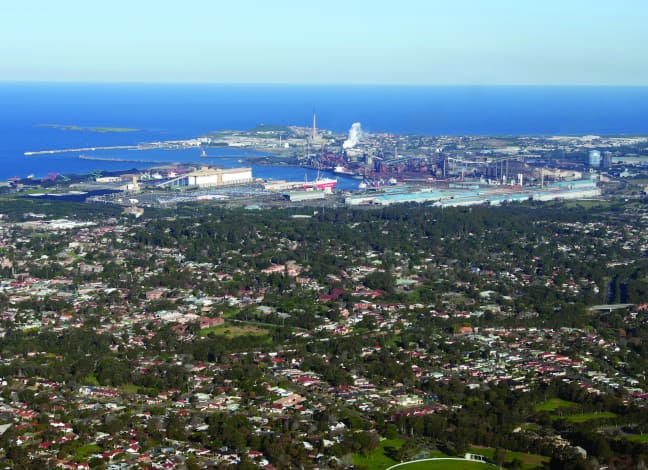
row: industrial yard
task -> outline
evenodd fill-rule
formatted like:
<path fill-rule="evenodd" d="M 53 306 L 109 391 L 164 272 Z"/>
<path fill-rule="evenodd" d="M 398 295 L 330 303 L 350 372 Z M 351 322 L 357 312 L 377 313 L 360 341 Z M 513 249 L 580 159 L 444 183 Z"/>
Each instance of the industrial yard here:
<path fill-rule="evenodd" d="M 15 189 L 48 186 L 89 192 L 88 201 L 134 207 L 167 207 L 194 202 L 245 207 L 287 207 L 297 205 L 320 205 L 330 207 L 376 207 L 407 203 L 444 207 L 517 202 L 600 198 L 606 187 L 612 190 L 645 171 L 647 160 L 644 154 L 648 141 L 645 137 L 558 136 L 546 137 L 415 136 L 364 132 L 359 122 L 353 124 L 347 136 L 318 128 L 314 115 L 312 127 L 284 126 L 262 126 L 246 131 L 220 131 L 185 141 L 171 141 L 138 147 L 138 152 L 155 153 L 156 157 L 169 159 L 167 164 L 108 174 L 99 173 L 89 181 L 80 179 L 64 184 L 70 178 L 53 175 L 45 181 L 24 180 L 11 183 Z M 241 154 L 233 159 L 227 149 L 234 149 Z M 247 159 L 240 149 L 254 156 Z"/>

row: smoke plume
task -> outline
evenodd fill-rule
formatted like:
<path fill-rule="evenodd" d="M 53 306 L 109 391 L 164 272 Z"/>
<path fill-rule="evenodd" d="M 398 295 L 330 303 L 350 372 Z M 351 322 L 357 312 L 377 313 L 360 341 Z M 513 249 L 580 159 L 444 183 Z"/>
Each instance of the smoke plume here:
<path fill-rule="evenodd" d="M 352 125 L 349 131 L 347 140 L 343 144 L 343 149 L 351 149 L 361 141 L 363 137 L 364 133 L 361 127 L 361 122 L 356 122 L 352 124 Z"/>

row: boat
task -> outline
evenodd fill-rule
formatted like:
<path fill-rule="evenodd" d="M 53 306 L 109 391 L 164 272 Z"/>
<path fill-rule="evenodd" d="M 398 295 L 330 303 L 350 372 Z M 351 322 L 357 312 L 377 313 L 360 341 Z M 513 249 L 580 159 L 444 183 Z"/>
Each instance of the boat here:
<path fill-rule="evenodd" d="M 320 169 L 318 164 L 317 174 L 316 179 L 310 182 L 307 180 L 307 176 L 305 176 L 306 179 L 303 185 L 303 190 L 314 190 L 331 191 L 337 184 L 337 179 L 327 178 L 320 176 Z"/>
<path fill-rule="evenodd" d="M 303 184 L 303 189 L 307 190 L 309 189 L 326 190 L 330 190 L 334 188 L 337 184 L 337 179 L 327 178 L 323 178 L 318 176 L 315 180 L 311 181 L 305 181 Z"/>
<path fill-rule="evenodd" d="M 334 166 L 333 172 L 337 174 L 349 175 L 353 175 L 355 173 L 350 169 L 340 165 L 339 165 L 335 167 Z"/>

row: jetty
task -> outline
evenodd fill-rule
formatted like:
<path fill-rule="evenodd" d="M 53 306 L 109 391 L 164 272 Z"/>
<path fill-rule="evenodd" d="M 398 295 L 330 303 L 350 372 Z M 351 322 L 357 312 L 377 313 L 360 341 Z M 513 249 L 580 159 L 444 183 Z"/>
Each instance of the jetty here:
<path fill-rule="evenodd" d="M 28 151 L 24 152 L 24 156 L 31 156 L 53 154 L 65 153 L 82 152 L 86 152 L 100 150 L 119 150 L 138 149 L 142 149 L 143 147 L 139 145 L 128 145 L 124 146 L 114 146 L 94 147 L 63 149 L 42 150 L 36 151 Z"/>
<path fill-rule="evenodd" d="M 79 155 L 78 159 L 94 161 L 115 162 L 135 163 L 156 164 L 168 164 L 173 162 L 156 160 L 132 159 L 117 158 L 105 157 L 92 157 L 84 155 Z"/>

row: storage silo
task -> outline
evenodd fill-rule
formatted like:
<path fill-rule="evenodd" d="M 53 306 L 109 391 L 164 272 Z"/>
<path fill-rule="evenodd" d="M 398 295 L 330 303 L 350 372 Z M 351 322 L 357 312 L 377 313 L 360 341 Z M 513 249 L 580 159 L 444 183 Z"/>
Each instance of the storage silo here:
<path fill-rule="evenodd" d="M 591 150 L 589 153 L 589 166 L 592 168 L 599 168 L 601 163 L 601 154 L 599 150 Z"/>

